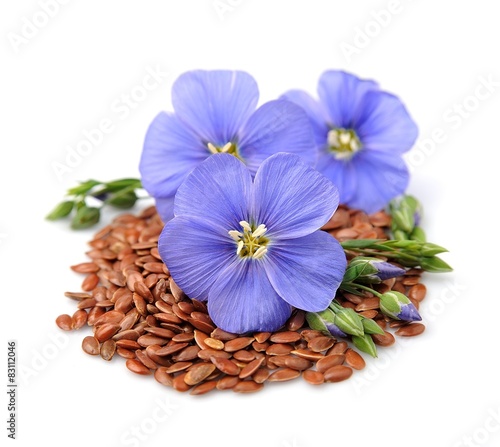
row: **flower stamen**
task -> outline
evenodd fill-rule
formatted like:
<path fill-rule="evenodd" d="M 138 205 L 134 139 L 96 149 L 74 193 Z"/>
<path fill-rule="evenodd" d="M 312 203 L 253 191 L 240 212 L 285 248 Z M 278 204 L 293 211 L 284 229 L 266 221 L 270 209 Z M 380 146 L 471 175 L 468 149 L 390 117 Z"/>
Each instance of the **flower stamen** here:
<path fill-rule="evenodd" d="M 362 145 L 357 135 L 353 129 L 335 128 L 328 131 L 327 140 L 329 149 L 333 154 L 336 159 L 345 160 L 351 159 L 353 155 L 361 149 Z"/>
<path fill-rule="evenodd" d="M 237 243 L 236 248 L 236 254 L 243 258 L 245 257 L 255 259 L 261 259 L 268 251 L 267 245 L 269 241 L 264 235 L 267 231 L 267 227 L 263 224 L 261 224 L 256 227 L 245 221 L 240 221 L 239 223 L 244 231 L 232 230 L 228 231 L 229 236 Z"/>
<path fill-rule="evenodd" d="M 226 153 L 230 154 L 234 156 L 240 160 L 243 161 L 239 153 L 236 143 L 232 142 L 228 142 L 221 146 L 218 146 L 208 141 L 207 146 L 207 147 L 210 153 L 213 154 L 222 153 Z"/>

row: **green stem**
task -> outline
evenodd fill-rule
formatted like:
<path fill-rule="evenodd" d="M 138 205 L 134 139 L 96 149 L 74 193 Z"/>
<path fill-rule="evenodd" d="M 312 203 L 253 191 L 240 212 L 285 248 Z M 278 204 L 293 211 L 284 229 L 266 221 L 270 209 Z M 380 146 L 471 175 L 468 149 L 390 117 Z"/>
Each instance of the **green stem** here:
<path fill-rule="evenodd" d="M 361 284 L 351 283 L 353 282 L 349 282 L 341 284 L 341 287 L 345 284 L 354 288 L 356 288 L 367 291 L 372 293 L 376 296 L 380 298 L 383 295 L 378 292 L 367 286 Z"/>

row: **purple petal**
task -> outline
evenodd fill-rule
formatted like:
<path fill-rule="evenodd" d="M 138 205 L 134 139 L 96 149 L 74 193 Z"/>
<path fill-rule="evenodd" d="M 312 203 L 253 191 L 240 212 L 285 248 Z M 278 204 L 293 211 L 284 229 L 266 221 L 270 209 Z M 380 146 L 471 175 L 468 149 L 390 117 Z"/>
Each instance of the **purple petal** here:
<path fill-rule="evenodd" d="M 239 147 L 242 158 L 254 176 L 259 166 L 268 157 L 279 152 L 293 153 L 301 156 L 305 163 L 312 165 L 316 164 L 317 153 L 309 120 L 303 109 L 290 101 L 282 100 L 275 100 L 262 105 L 249 119 L 242 130 Z"/>
<path fill-rule="evenodd" d="M 404 321 L 421 321 L 422 319 L 418 311 L 415 306 L 411 303 L 407 304 L 405 304 L 401 306 L 401 310 L 399 314 L 397 314 L 397 318 Z"/>
<path fill-rule="evenodd" d="M 220 153 L 211 156 L 195 168 L 178 189 L 175 199 L 174 212 L 176 216 L 184 215 L 197 216 L 223 226 L 227 230 L 241 230 L 239 222 L 243 220 L 249 221 L 249 212 L 252 189 L 252 181 L 250 173 L 243 163 L 232 155 Z"/>
<path fill-rule="evenodd" d="M 395 96 L 385 92 L 373 91 L 367 93 L 364 98 L 362 112 L 358 119 L 355 128 L 363 147 L 367 150 L 373 150 L 387 152 L 394 154 L 401 154 L 409 150 L 414 143 L 418 135 L 418 129 L 415 123 L 411 118 L 402 102 Z"/>
<path fill-rule="evenodd" d="M 210 142 L 216 146 L 222 146 L 228 142 L 234 141 L 240 128 L 247 120 L 255 109 L 258 101 L 259 93 L 255 80 L 247 73 L 240 71 L 216 70 L 212 71 L 196 70 L 182 74 L 175 82 L 172 89 L 172 101 L 175 112 L 183 122 L 190 126 L 206 143 Z"/>
<path fill-rule="evenodd" d="M 345 333 L 341 330 L 334 324 L 329 322 L 325 322 L 325 325 L 328 330 L 332 336 L 340 338 L 347 337 L 347 334 Z"/>
<path fill-rule="evenodd" d="M 160 198 L 158 197 L 155 198 L 155 204 L 157 211 L 163 222 L 167 222 L 174 217 L 174 200 L 175 196 L 172 196 Z"/>
<path fill-rule="evenodd" d="M 321 152 L 316 169 L 332 182 L 338 188 L 339 194 L 339 202 L 343 204 L 348 203 L 353 198 L 356 193 L 357 187 L 357 182 L 355 170 L 353 164 L 348 161 L 336 159 L 333 154 L 325 150 Z"/>
<path fill-rule="evenodd" d="M 376 82 L 369 80 L 364 80 L 343 71 L 331 70 L 322 74 L 318 84 L 318 95 L 328 112 L 330 120 L 329 124 L 334 127 L 347 128 L 353 128 L 357 118 L 363 107 L 363 99 L 368 92 L 374 90 L 378 90 L 378 86 Z"/>
<path fill-rule="evenodd" d="M 321 311 L 327 308 L 331 302 L 343 278 L 347 263 L 344 250 L 336 239 L 324 231 L 317 231 L 309 235 L 299 238 L 282 241 L 270 245 L 264 263 L 268 276 L 274 288 L 282 298 L 294 307 L 307 311 Z"/>
<path fill-rule="evenodd" d="M 223 228 L 207 222 L 200 218 L 186 217 L 176 217 L 166 224 L 160 236 L 158 247 L 162 259 L 167 266 L 174 280 L 189 297 L 203 300 L 207 300 L 209 290 L 219 275 L 221 270 L 236 257 L 236 245 Z"/>
<path fill-rule="evenodd" d="M 208 151 L 194 133 L 173 115 L 162 112 L 157 115 L 148 128 L 145 139 L 139 166 L 142 184 L 149 194 L 155 197 L 167 197 L 173 195 L 187 174 L 199 163 L 209 155 Z"/>
<path fill-rule="evenodd" d="M 311 233 L 320 228 L 330 219 L 338 205 L 338 191 L 334 184 L 317 171 L 303 163 L 300 157 L 290 154 L 280 153 L 270 157 L 262 163 L 255 177 L 254 185 L 255 189 L 255 211 L 256 224 L 266 224 L 269 236 L 285 239 L 301 237 Z"/>
<path fill-rule="evenodd" d="M 224 270 L 209 292 L 208 309 L 210 316 L 216 325 L 226 331 L 241 334 L 252 331 L 276 331 L 284 324 L 291 314 L 292 309 L 290 305 L 283 301 L 273 288 L 260 261 L 239 259 Z"/>
<path fill-rule="evenodd" d="M 323 147 L 326 143 L 329 129 L 327 123 L 329 121 L 327 113 L 323 106 L 324 105 L 305 92 L 300 90 L 291 90 L 282 95 L 282 98 L 289 100 L 301 107 L 304 110 L 308 117 L 312 126 L 315 142 L 318 147 Z"/>
<path fill-rule="evenodd" d="M 375 151 L 362 150 L 356 154 L 352 161 L 357 181 L 357 187 L 356 194 L 345 203 L 350 207 L 362 210 L 369 214 L 380 210 L 386 207 L 390 200 L 405 192 L 409 181 L 409 174 L 408 169 L 403 160 L 399 157 Z"/>
<path fill-rule="evenodd" d="M 384 280 L 396 277 L 403 275 L 407 271 L 404 269 L 396 266 L 388 262 L 382 261 L 376 261 L 372 264 L 378 271 L 376 274 L 377 277 L 383 281 Z"/>

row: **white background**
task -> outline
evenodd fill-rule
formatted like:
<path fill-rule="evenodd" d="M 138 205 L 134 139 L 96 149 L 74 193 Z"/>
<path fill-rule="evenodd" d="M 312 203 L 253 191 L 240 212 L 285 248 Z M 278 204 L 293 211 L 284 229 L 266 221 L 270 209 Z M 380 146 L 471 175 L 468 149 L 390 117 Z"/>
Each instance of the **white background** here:
<path fill-rule="evenodd" d="M 6 369 L 7 339 L 17 339 L 19 357 L 18 446 L 46 443 L 71 446 L 174 445 L 309 447 L 318 445 L 453 446 L 472 445 L 500 446 L 500 396 L 497 329 L 500 312 L 497 278 L 498 226 L 498 176 L 500 77 L 498 14 L 495 1 L 462 2 L 421 0 L 379 1 L 220 0 L 162 1 L 67 1 L 48 16 L 38 1 L 3 0 L 0 9 L 0 111 L 0 174 L 1 186 L 0 248 L 2 304 L 2 363 Z M 87 244 L 95 230 L 71 232 L 66 223 L 48 223 L 43 217 L 77 181 L 92 178 L 105 180 L 138 175 L 138 161 L 146 128 L 159 110 L 170 110 L 170 87 L 180 72 L 195 69 L 246 69 L 260 84 L 261 102 L 273 99 L 289 88 L 303 88 L 314 94 L 318 77 L 325 69 L 344 69 L 379 82 L 383 88 L 400 96 L 420 128 L 420 138 L 409 156 L 413 174 L 409 189 L 425 206 L 423 225 L 430 240 L 451 250 L 442 257 L 455 268 L 454 273 L 424 276 L 430 292 L 421 309 L 428 330 L 421 336 L 380 351 L 379 359 L 367 359 L 368 368 L 343 383 L 313 387 L 300 380 L 272 385 L 251 396 L 221 391 L 198 397 L 182 394 L 129 372 L 119 357 L 110 363 L 83 354 L 79 344 L 88 331 L 62 334 L 53 323 L 58 314 L 74 312 L 74 302 L 63 296 L 66 290 L 78 291 L 82 277 L 70 271 L 69 266 L 86 260 Z M 59 178 L 53 170 L 54 162 L 65 163 L 69 146 L 74 147 L 105 119 L 112 128 L 84 159 Z M 141 85 L 148 69 L 161 71 L 159 83 L 131 106 L 124 106 L 123 97 Z M 2 390 L 2 438 L 6 439 L 7 401 Z M 6 372 L 0 372 L 0 384 L 6 382 Z M 489 78 L 489 90 L 479 86 Z M 133 425 L 142 430 L 133 437 Z"/>

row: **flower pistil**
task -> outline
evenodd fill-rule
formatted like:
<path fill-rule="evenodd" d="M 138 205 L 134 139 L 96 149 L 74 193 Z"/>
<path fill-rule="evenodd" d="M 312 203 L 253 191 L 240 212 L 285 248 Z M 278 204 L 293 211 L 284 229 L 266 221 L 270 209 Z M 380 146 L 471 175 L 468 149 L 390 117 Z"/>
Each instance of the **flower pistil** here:
<path fill-rule="evenodd" d="M 328 132 L 327 139 L 329 148 L 336 159 L 349 160 L 355 153 L 361 149 L 362 145 L 356 133 L 353 129 L 337 128 L 333 128 Z"/>
<path fill-rule="evenodd" d="M 246 221 L 239 221 L 243 231 L 233 230 L 228 231 L 228 234 L 234 239 L 237 244 L 236 253 L 243 258 L 247 257 L 255 259 L 260 259 L 268 252 L 267 246 L 269 239 L 264 236 L 267 231 L 267 227 L 263 224 L 253 227 Z"/>

